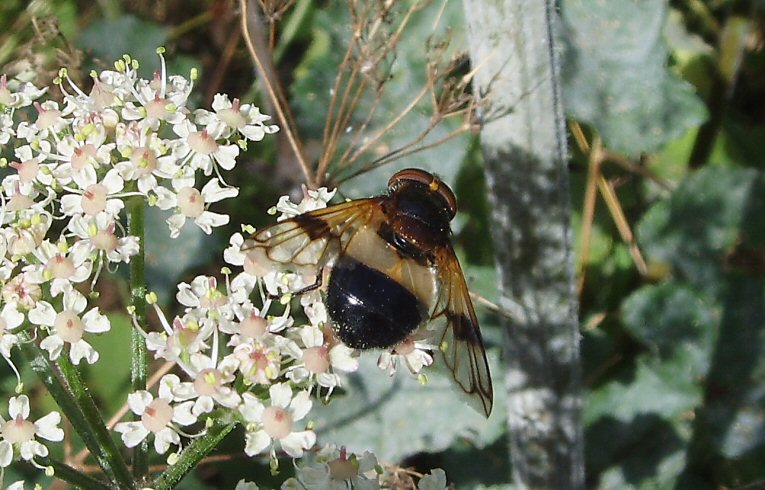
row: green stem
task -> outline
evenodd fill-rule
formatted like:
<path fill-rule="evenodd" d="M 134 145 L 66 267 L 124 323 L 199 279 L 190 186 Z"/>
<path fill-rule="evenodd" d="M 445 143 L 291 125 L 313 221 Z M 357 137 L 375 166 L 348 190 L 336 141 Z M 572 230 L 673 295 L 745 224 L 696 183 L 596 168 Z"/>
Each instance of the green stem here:
<path fill-rule="evenodd" d="M 119 448 L 112 437 L 104 422 L 100 412 L 89 392 L 78 370 L 64 354 L 58 360 L 60 371 L 84 417 L 89 423 L 108 469 L 103 464 L 99 463 L 104 469 L 116 482 L 120 488 L 135 489 L 136 485 L 122 456 Z"/>
<path fill-rule="evenodd" d="M 137 322 L 143 328 L 146 324 L 146 296 L 147 290 L 145 276 L 145 244 L 144 201 L 141 195 L 128 200 L 128 234 L 139 238 L 139 253 L 131 258 L 130 267 L 130 291 L 132 304 Z M 146 390 L 148 361 L 147 349 L 144 337 L 140 332 L 134 329 L 131 336 L 131 385 L 133 391 Z M 133 455 L 133 474 L 137 480 L 148 474 L 148 441 L 145 439 L 134 448 Z M 134 416 L 134 420 L 140 420 L 140 416 Z"/>
<path fill-rule="evenodd" d="M 235 428 L 239 421 L 218 421 L 208 428 L 205 435 L 195 438 L 180 454 L 177 462 L 165 470 L 156 480 L 154 486 L 154 490 L 169 490 L 173 488 L 206 456 Z"/>
<path fill-rule="evenodd" d="M 109 434 L 95 405 L 79 375 L 65 356 L 60 358 L 58 368 L 49 361 L 47 353 L 38 346 L 28 333 L 24 332 L 19 334 L 21 341 L 19 345 L 30 366 L 34 370 L 88 449 L 108 477 L 121 488 L 131 489 L 135 487 L 126 465 Z M 61 377 L 66 380 L 66 384 L 62 382 Z M 83 405 L 88 405 L 87 411 Z"/>
<path fill-rule="evenodd" d="M 60 480 L 67 482 L 75 488 L 99 490 L 111 490 L 114 488 L 102 481 L 94 478 L 60 461 L 47 457 L 36 457 L 36 462 L 44 466 L 52 467 L 54 471 L 54 477 Z"/>

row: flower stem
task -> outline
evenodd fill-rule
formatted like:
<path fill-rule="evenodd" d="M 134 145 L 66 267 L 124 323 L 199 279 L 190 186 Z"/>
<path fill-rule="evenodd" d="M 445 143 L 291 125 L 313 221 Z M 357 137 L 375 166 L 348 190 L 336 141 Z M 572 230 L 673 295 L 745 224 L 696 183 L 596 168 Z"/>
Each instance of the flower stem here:
<path fill-rule="evenodd" d="M 157 478 L 153 487 L 156 490 L 169 490 L 173 488 L 206 456 L 235 428 L 238 423 L 236 420 L 217 420 L 212 426 L 208 428 L 205 435 L 195 438 L 180 454 L 176 463 L 169 467 Z"/>
<path fill-rule="evenodd" d="M 145 243 L 144 202 L 143 196 L 136 196 L 128 199 L 127 203 L 128 215 L 128 231 L 129 235 L 138 237 L 139 245 L 139 252 L 131 258 L 129 276 L 131 300 L 135 316 L 139 325 L 145 326 L 146 316 L 146 296 L 147 290 L 145 276 Z M 131 385 L 133 391 L 145 390 L 147 381 L 148 359 L 145 340 L 139 331 L 133 329 L 131 339 Z M 134 448 L 133 455 L 133 474 L 138 479 L 148 474 L 148 441 L 145 439 Z"/>
<path fill-rule="evenodd" d="M 114 488 L 105 482 L 96 479 L 60 461 L 47 457 L 37 457 L 36 462 L 42 465 L 51 467 L 54 471 L 54 477 L 67 483 L 76 488 L 83 488 L 97 490 L 111 490 Z"/>
<path fill-rule="evenodd" d="M 100 414 L 77 371 L 67 357 L 61 357 L 57 367 L 49 361 L 47 355 L 25 331 L 20 334 L 20 347 L 30 366 L 34 370 L 88 449 L 105 473 L 119 488 L 130 489 L 136 488 L 127 466 L 104 424 Z"/>

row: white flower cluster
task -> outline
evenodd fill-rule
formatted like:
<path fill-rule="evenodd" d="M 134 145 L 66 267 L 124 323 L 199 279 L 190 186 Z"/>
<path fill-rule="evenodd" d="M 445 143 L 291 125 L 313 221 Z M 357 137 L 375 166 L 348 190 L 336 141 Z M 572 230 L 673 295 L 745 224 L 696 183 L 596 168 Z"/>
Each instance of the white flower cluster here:
<path fill-rule="evenodd" d="M 127 55 L 115 63 L 115 69 L 91 74 L 92 86 L 88 93 L 76 85 L 62 68 L 55 83 L 64 95 L 60 102 L 42 99 L 47 91 L 0 76 L 0 167 L 4 167 L 0 187 L 0 354 L 17 375 L 19 393 L 23 388 L 12 356 L 25 334 L 47 352 L 51 362 L 65 356 L 74 364 L 98 362 L 99 354 L 88 341 L 89 335 L 109 331 L 110 320 L 90 303 L 89 293 L 102 271 L 127 262 L 139 252 L 139 239 L 126 233 L 123 210 L 129 198 L 170 212 L 167 221 L 170 235 L 175 237 L 188 219 L 207 233 L 229 221 L 228 216 L 210 211 L 209 204 L 238 195 L 238 190 L 226 184 L 219 170 L 231 170 L 240 149 L 278 130 L 257 108 L 218 94 L 210 110 L 186 108 L 193 83 L 182 76 L 167 76 L 162 50 L 158 50 L 161 67 L 150 81 L 138 76 L 138 63 Z M 27 421 L 30 411 L 28 396 L 22 395 L 10 399 L 10 421 L 3 421 L 0 433 L 0 469 L 19 459 L 30 461 L 47 455 L 47 449 L 36 437 L 59 442 L 64 434 L 56 426 L 61 416 L 55 411 L 34 423 Z M 161 423 L 170 403 L 161 403 L 171 387 L 163 385 L 159 398 L 153 400 L 148 393 L 132 394 L 129 405 L 135 412 L 155 413 L 155 425 Z M 193 410 L 173 407 L 172 422 L 185 425 L 197 416 L 203 405 L 201 396 Z M 159 453 L 178 441 L 165 431 L 154 442 Z"/>

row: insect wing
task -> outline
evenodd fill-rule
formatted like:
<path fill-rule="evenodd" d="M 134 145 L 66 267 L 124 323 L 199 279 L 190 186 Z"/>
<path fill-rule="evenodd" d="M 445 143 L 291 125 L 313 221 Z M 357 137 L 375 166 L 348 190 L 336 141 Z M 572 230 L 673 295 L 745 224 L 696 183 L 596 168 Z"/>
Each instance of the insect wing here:
<path fill-rule="evenodd" d="M 454 382 L 467 394 L 469 404 L 487 416 L 491 413 L 493 402 L 493 390 L 489 368 L 478 323 L 463 274 L 456 255 L 450 245 L 436 250 L 436 261 L 441 286 L 432 318 L 443 331 L 435 338 L 439 340 L 439 349 L 447 366 L 451 370 Z"/>
<path fill-rule="evenodd" d="M 259 247 L 264 248 L 268 258 L 274 262 L 298 265 L 316 265 L 340 251 L 357 231 L 374 217 L 376 213 L 381 211 L 381 198 L 369 198 L 350 201 L 325 208 L 314 210 L 279 222 L 257 231 L 244 243 L 243 251 Z"/>

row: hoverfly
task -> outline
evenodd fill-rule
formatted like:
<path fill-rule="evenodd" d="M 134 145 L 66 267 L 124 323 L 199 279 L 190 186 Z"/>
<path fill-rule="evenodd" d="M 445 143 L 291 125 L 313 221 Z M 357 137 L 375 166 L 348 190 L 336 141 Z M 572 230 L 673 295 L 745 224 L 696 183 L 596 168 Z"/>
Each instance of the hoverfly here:
<path fill-rule="evenodd" d="M 393 174 L 388 183 L 387 194 L 369 198 L 354 200 L 305 213 L 279 222 L 257 231 L 248 238 L 243 247 L 247 253 L 264 253 L 271 262 L 316 268 L 316 284 L 306 289 L 322 287 L 329 317 L 336 336 L 350 348 L 363 349 L 388 349 L 404 340 L 421 327 L 429 330 L 454 381 L 468 397 L 469 404 L 488 417 L 493 405 L 493 388 L 479 326 L 460 265 L 450 242 L 451 232 L 449 224 L 457 210 L 456 198 L 450 188 L 438 178 L 423 170 L 406 169 Z"/>

